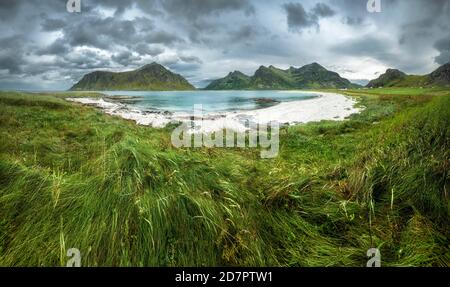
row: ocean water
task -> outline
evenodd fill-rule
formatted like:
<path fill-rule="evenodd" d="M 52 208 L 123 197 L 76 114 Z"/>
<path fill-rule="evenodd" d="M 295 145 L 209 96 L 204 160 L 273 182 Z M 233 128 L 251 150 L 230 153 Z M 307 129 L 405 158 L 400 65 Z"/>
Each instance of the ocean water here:
<path fill-rule="evenodd" d="M 150 110 L 176 112 L 192 112 L 194 105 L 201 104 L 204 112 L 212 112 L 241 111 L 259 109 L 275 105 L 281 102 L 285 102 L 303 100 L 314 98 L 318 96 L 317 94 L 298 91 L 163 91 L 159 92 L 149 91 L 100 91 L 114 100 L 114 98 L 119 102 L 125 103 L 129 106 L 143 110 Z"/>

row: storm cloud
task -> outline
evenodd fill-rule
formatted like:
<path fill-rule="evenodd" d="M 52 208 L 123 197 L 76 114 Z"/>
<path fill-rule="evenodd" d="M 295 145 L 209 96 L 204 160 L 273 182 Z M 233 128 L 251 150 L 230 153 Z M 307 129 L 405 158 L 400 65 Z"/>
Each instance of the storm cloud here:
<path fill-rule="evenodd" d="M 330 17 L 336 14 L 334 10 L 333 10 L 327 5 L 323 3 L 318 3 L 308 12 L 306 11 L 301 3 L 288 3 L 283 5 L 287 15 L 287 22 L 290 30 L 300 32 L 303 28 L 314 27 L 318 30 L 320 26 L 318 21 L 322 18 Z"/>
<path fill-rule="evenodd" d="M 0 1 L 0 88 L 59 89 L 67 89 L 85 74 L 94 70 L 124 71 L 156 61 L 181 74 L 200 88 L 213 79 L 223 76 L 236 69 L 251 75 L 260 65 L 274 65 L 283 68 L 317 62 L 356 82 L 370 80 L 388 68 L 399 68 L 408 73 L 427 73 L 450 60 L 450 0 L 382 0 L 382 13 L 369 13 L 366 8 L 367 0 L 271 0 L 81 0 L 82 13 L 70 13 L 66 11 L 66 0 L 37 1 L 33 0 L 18 0 L 14 1 Z"/>

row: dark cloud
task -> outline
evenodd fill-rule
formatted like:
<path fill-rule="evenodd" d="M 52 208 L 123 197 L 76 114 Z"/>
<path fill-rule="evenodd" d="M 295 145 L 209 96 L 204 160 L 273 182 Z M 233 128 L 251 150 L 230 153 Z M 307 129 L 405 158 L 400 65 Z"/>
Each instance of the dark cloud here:
<path fill-rule="evenodd" d="M 343 18 L 343 23 L 344 23 L 351 26 L 359 26 L 363 24 L 364 22 L 363 18 L 359 17 L 348 17 L 348 16 Z"/>
<path fill-rule="evenodd" d="M 140 56 L 136 56 L 132 53 L 128 51 L 123 51 L 112 56 L 112 60 L 122 65 L 123 66 L 128 66 L 133 65 L 140 61 L 142 59 Z"/>
<path fill-rule="evenodd" d="M 230 26 L 235 26 L 236 22 L 241 23 L 247 18 L 255 15 L 255 9 L 249 0 L 216 0 L 212 1 L 196 0 L 165 0 L 159 2 L 161 9 L 164 13 L 166 21 L 173 23 L 178 27 L 179 31 L 186 35 L 189 41 L 199 44 L 211 45 L 213 43 L 217 43 L 214 38 L 217 36 L 226 34 Z"/>
<path fill-rule="evenodd" d="M 305 10 L 302 4 L 300 3 L 288 3 L 283 5 L 284 8 L 287 14 L 287 19 L 288 27 L 293 30 L 298 31 L 304 28 L 307 28 L 313 26 L 317 26 L 317 22 L 315 22 Z"/>
<path fill-rule="evenodd" d="M 0 48 L 1 46 L 0 55 L 0 70 L 7 70 L 11 74 L 22 74 L 23 70 L 23 67 L 26 63 L 25 58 L 25 50 L 24 35 L 20 34 L 16 34 L 11 36 L 0 39 Z"/>
<path fill-rule="evenodd" d="M 75 71 L 82 70 L 103 69 L 111 67 L 111 62 L 109 57 L 102 55 L 95 51 L 85 50 L 69 53 L 63 57 L 57 59 L 55 65 L 66 68 L 66 72 L 69 74 Z"/>
<path fill-rule="evenodd" d="M 289 3 L 282 5 L 287 15 L 287 21 L 289 29 L 293 31 L 299 32 L 305 28 L 316 27 L 314 28 L 319 29 L 319 20 L 322 18 L 330 17 L 335 15 L 335 11 L 333 10 L 327 5 L 323 3 L 318 3 L 312 8 L 310 12 L 306 11 L 301 3 Z"/>
<path fill-rule="evenodd" d="M 132 49 L 141 55 L 147 55 L 156 56 L 163 53 L 165 51 L 164 48 L 157 46 L 151 46 L 145 43 L 140 43 L 136 45 L 135 45 Z"/>
<path fill-rule="evenodd" d="M 317 3 L 315 7 L 312 10 L 312 14 L 320 18 L 321 17 L 330 17 L 335 15 L 337 13 L 333 10 L 327 5 L 323 3 Z"/>
<path fill-rule="evenodd" d="M 405 44 L 414 45 L 420 44 L 419 41 L 426 41 L 430 38 L 434 38 L 434 35 L 439 28 L 447 26 L 449 22 L 450 14 L 450 2 L 443 0 L 430 1 L 418 0 L 411 0 L 410 4 L 415 6 L 414 11 L 408 11 L 411 16 L 401 27 L 401 33 L 399 39 L 399 43 L 403 45 Z"/>
<path fill-rule="evenodd" d="M 252 14 L 256 11 L 253 6 L 249 1 L 245 0 L 217 0 L 213 1 L 197 0 L 162 0 L 162 6 L 167 13 L 182 18 L 188 19 L 195 22 L 197 19 L 213 15 L 219 15 L 225 12 L 236 11 L 241 11 L 248 15 Z"/>
<path fill-rule="evenodd" d="M 182 55 L 179 57 L 181 61 L 188 63 L 194 63 L 201 64 L 202 62 L 202 61 L 199 57 L 191 55 L 188 56 Z"/>
<path fill-rule="evenodd" d="M 157 31 L 149 33 L 145 39 L 147 42 L 152 43 L 156 43 L 170 45 L 177 42 L 183 42 L 183 39 L 174 34 L 164 31 L 160 30 L 162 31 Z"/>
<path fill-rule="evenodd" d="M 263 31 L 259 28 L 251 25 L 251 24 L 247 25 L 244 25 L 240 27 L 236 30 L 229 33 L 232 40 L 233 41 L 240 42 L 251 41 L 255 38 L 261 35 L 262 35 Z"/>
<path fill-rule="evenodd" d="M 439 51 L 440 53 L 435 59 L 436 63 L 441 64 L 441 65 L 450 62 L 450 35 L 445 38 L 443 38 L 437 41 L 434 45 L 435 49 Z"/>
<path fill-rule="evenodd" d="M 130 43 L 136 38 L 136 29 L 133 21 L 127 20 L 119 20 L 113 17 L 101 18 L 96 15 L 88 17 L 83 17 L 83 20 L 74 25 L 68 26 L 63 29 L 64 35 L 64 39 L 72 46 L 90 46 L 102 49 L 106 49 L 113 44 L 117 45 Z"/>
<path fill-rule="evenodd" d="M 46 31 L 55 31 L 60 30 L 66 26 L 66 24 L 64 20 L 60 19 L 45 19 L 43 23 L 41 25 L 43 30 Z"/>
<path fill-rule="evenodd" d="M 4 21 L 5 22 L 16 16 L 22 3 L 22 1 L 14 1 L 2 0 L 4 1 L 0 1 L 0 22 Z"/>
<path fill-rule="evenodd" d="M 55 41 L 50 45 L 44 48 L 40 49 L 35 53 L 38 55 L 58 55 L 67 54 L 70 50 L 70 48 L 63 39 L 60 38 Z"/>
<path fill-rule="evenodd" d="M 8 55 L 0 55 L 0 69 L 6 70 L 11 74 L 21 74 L 22 72 L 22 67 L 21 67 L 24 63 L 24 61 L 20 58 L 9 57 Z"/>
<path fill-rule="evenodd" d="M 382 62 L 392 62 L 398 56 L 390 50 L 392 50 L 392 45 L 387 39 L 383 38 L 379 38 L 371 34 L 369 34 L 363 37 L 350 40 L 335 45 L 331 47 L 333 51 L 342 55 L 346 55 L 356 57 L 366 57 L 376 59 Z"/>

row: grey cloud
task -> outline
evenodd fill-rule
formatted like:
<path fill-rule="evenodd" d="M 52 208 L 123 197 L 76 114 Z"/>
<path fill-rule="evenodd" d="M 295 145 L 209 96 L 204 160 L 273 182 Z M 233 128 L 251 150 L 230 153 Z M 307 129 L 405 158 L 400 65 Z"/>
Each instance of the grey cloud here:
<path fill-rule="evenodd" d="M 166 0 L 160 1 L 161 9 L 165 15 L 164 19 L 176 25 L 186 35 L 191 42 L 199 44 L 210 45 L 214 42 L 214 36 L 227 33 L 228 26 L 232 26 L 237 22 L 239 23 L 250 16 L 255 14 L 255 9 L 250 0 L 217 0 L 213 1 L 197 0 Z"/>
<path fill-rule="evenodd" d="M 248 0 L 217 0 L 213 1 L 195 0 L 166 0 L 162 2 L 162 6 L 167 13 L 176 15 L 179 17 L 190 19 L 194 21 L 205 16 L 216 15 L 229 11 L 243 11 L 246 15 L 252 14 L 256 11 L 253 6 Z"/>
<path fill-rule="evenodd" d="M 318 24 L 310 17 L 310 16 L 305 10 L 302 4 L 300 3 L 288 3 L 283 5 L 284 8 L 287 14 L 287 19 L 288 27 L 293 30 L 298 31 L 304 28 L 310 27 Z"/>
<path fill-rule="evenodd" d="M 440 64 L 441 65 L 445 64 L 449 62 L 450 62 L 450 51 L 448 50 L 445 51 L 441 51 L 440 53 L 441 54 L 436 57 L 435 58 L 436 63 Z"/>
<path fill-rule="evenodd" d="M 41 26 L 44 31 L 56 31 L 61 29 L 65 27 L 66 25 L 65 21 L 60 19 L 45 19 Z"/>
<path fill-rule="evenodd" d="M 238 28 L 238 30 L 230 32 L 231 38 L 234 41 L 239 41 L 237 42 L 244 41 L 250 41 L 254 38 L 262 34 L 262 31 L 256 27 L 252 25 L 244 25 Z"/>
<path fill-rule="evenodd" d="M 198 70 L 200 67 L 201 66 L 197 63 L 190 63 L 176 62 L 178 63 L 170 64 L 168 65 L 170 69 L 177 72 L 177 73 L 181 73 L 185 74 L 187 72 Z M 188 74 L 187 76 L 189 76 Z"/>
<path fill-rule="evenodd" d="M 11 36 L 0 38 L 0 45 L 1 49 L 0 52 L 9 51 L 17 51 L 17 49 L 19 49 L 23 48 L 25 35 L 21 34 L 16 34 Z"/>
<path fill-rule="evenodd" d="M 179 57 L 181 61 L 188 63 L 194 63 L 201 64 L 202 62 L 202 60 L 196 56 L 191 56 L 193 55 L 188 56 L 182 55 Z"/>
<path fill-rule="evenodd" d="M 133 3 L 133 1 L 127 0 L 94 0 L 96 1 L 90 0 L 87 4 L 88 6 L 92 8 L 101 6 L 106 8 L 115 9 L 115 15 L 119 15 L 125 12 L 125 10 L 132 7 Z"/>
<path fill-rule="evenodd" d="M 163 53 L 164 51 L 164 49 L 160 47 L 156 46 L 151 46 L 145 43 L 140 43 L 135 46 L 132 49 L 141 55 L 147 55 L 156 56 Z"/>
<path fill-rule="evenodd" d="M 46 47 L 38 50 L 36 53 L 38 55 L 59 55 L 68 53 L 70 50 L 70 48 L 63 39 L 60 38 L 56 40 L 53 43 Z"/>
<path fill-rule="evenodd" d="M 434 45 L 435 48 L 440 51 L 445 50 L 450 50 L 450 35 L 448 35 L 448 36 L 437 41 Z"/>
<path fill-rule="evenodd" d="M 22 74 L 23 70 L 22 66 L 26 64 L 24 57 L 25 52 L 24 50 L 25 46 L 24 39 L 24 35 L 17 34 L 12 36 L 11 36 L 0 39 L 0 48 L 1 46 L 0 55 L 0 70 L 8 70 L 10 74 Z"/>
<path fill-rule="evenodd" d="M 65 39 L 73 46 L 83 46 L 83 45 L 95 47 L 103 49 L 107 49 L 112 43 L 117 44 L 126 44 L 133 40 L 133 37 L 136 36 L 136 30 L 132 21 L 126 20 L 118 20 L 113 17 L 109 17 L 103 19 L 96 16 L 87 17 L 75 25 L 66 27 L 63 31 Z"/>
<path fill-rule="evenodd" d="M 177 42 L 183 42 L 183 39 L 174 34 L 164 31 L 160 30 L 162 31 L 157 31 L 149 33 L 145 39 L 147 42 L 154 43 L 165 44 L 169 45 L 174 43 Z"/>
<path fill-rule="evenodd" d="M 359 26 L 363 24 L 364 22 L 363 18 L 359 17 L 352 17 L 346 16 L 348 17 L 344 17 L 342 21 L 344 23 L 351 26 Z"/>
<path fill-rule="evenodd" d="M 123 51 L 112 56 L 112 60 L 124 66 L 134 65 L 135 64 L 142 59 L 141 58 L 140 56 L 134 56 L 131 52 L 127 51 Z"/>
<path fill-rule="evenodd" d="M 3 21 L 7 21 L 12 18 L 14 18 L 17 14 L 22 3 L 22 1 L 11 1 L 5 0 L 7 1 L 0 1 L 0 22 Z"/>
<path fill-rule="evenodd" d="M 440 39 L 434 44 L 434 48 L 437 49 L 440 53 L 435 59 L 436 63 L 441 64 L 441 65 L 450 62 L 450 34 L 448 37 Z"/>
<path fill-rule="evenodd" d="M 110 67 L 111 65 L 110 59 L 96 52 L 87 50 L 86 51 L 76 52 L 69 53 L 63 57 L 58 59 L 55 65 L 71 70 L 74 69 L 76 70 L 80 69 L 85 70 L 98 69 L 102 69 Z"/>
<path fill-rule="evenodd" d="M 395 54 L 391 52 L 391 43 L 384 39 L 378 38 L 374 36 L 369 34 L 364 37 L 349 40 L 331 47 L 333 51 L 343 55 L 356 56 L 370 57 L 379 60 L 383 62 L 390 62 L 397 57 Z"/>
<path fill-rule="evenodd" d="M 315 15 L 318 17 L 330 17 L 335 15 L 337 13 L 327 5 L 323 3 L 317 3 L 315 7 L 312 10 L 313 15 Z"/>
<path fill-rule="evenodd" d="M 17 58 L 11 57 L 7 55 L 0 55 L 0 69 L 7 70 L 8 70 L 10 74 L 21 74 L 23 71 L 21 66 L 25 63 L 24 62 L 21 58 Z"/>
<path fill-rule="evenodd" d="M 333 16 L 337 13 L 327 5 L 323 3 L 318 3 L 312 8 L 310 12 L 306 11 L 301 3 L 285 3 L 283 7 L 287 15 L 287 20 L 288 26 L 291 31 L 299 32 L 305 28 L 316 27 L 314 28 L 319 29 L 319 19 Z"/>

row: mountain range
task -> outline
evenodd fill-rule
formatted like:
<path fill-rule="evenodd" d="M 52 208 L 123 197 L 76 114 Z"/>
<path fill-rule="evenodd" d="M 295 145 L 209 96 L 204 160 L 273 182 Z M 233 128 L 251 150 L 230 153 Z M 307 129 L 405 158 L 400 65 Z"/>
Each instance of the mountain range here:
<path fill-rule="evenodd" d="M 149 90 L 153 91 L 158 90 L 194 90 L 195 88 L 184 78 L 181 75 L 173 73 L 160 64 L 154 62 L 144 66 L 136 70 L 116 73 L 115 72 L 97 71 L 87 74 L 69 90 L 85 91 L 92 90 Z"/>
<path fill-rule="evenodd" d="M 381 75 L 376 79 L 370 81 L 366 87 L 370 88 L 387 87 L 418 87 L 441 86 L 450 86 L 450 62 L 443 65 L 431 73 L 426 75 L 409 75 L 403 72 L 396 69 L 388 69 L 385 73 Z"/>
<path fill-rule="evenodd" d="M 226 77 L 212 81 L 204 90 L 284 90 L 295 89 L 358 88 L 362 86 L 352 83 L 335 72 L 330 71 L 317 63 L 313 63 L 299 68 L 291 67 L 285 70 L 272 66 L 267 67 L 261 66 L 256 70 L 253 76 L 249 76 L 239 71 L 230 72 Z M 150 91 L 163 90 L 192 90 L 196 89 L 183 76 L 174 73 L 155 62 L 132 71 L 120 72 L 95 71 L 86 75 L 70 89 L 78 91 L 99 90 L 146 90 Z M 370 88 L 387 87 L 413 87 L 450 86 L 450 62 L 426 75 L 409 75 L 397 69 L 389 69 L 383 74 L 368 83 L 366 87 Z"/>
<path fill-rule="evenodd" d="M 226 77 L 211 82 L 205 89 L 208 90 L 258 90 L 303 89 L 332 88 L 356 88 L 361 86 L 352 83 L 348 80 L 342 77 L 337 73 L 326 69 L 317 63 L 314 63 L 298 68 L 291 67 L 285 70 L 270 66 L 269 67 L 261 66 L 257 69 L 253 76 L 246 75 L 239 71 L 230 72 Z"/>

